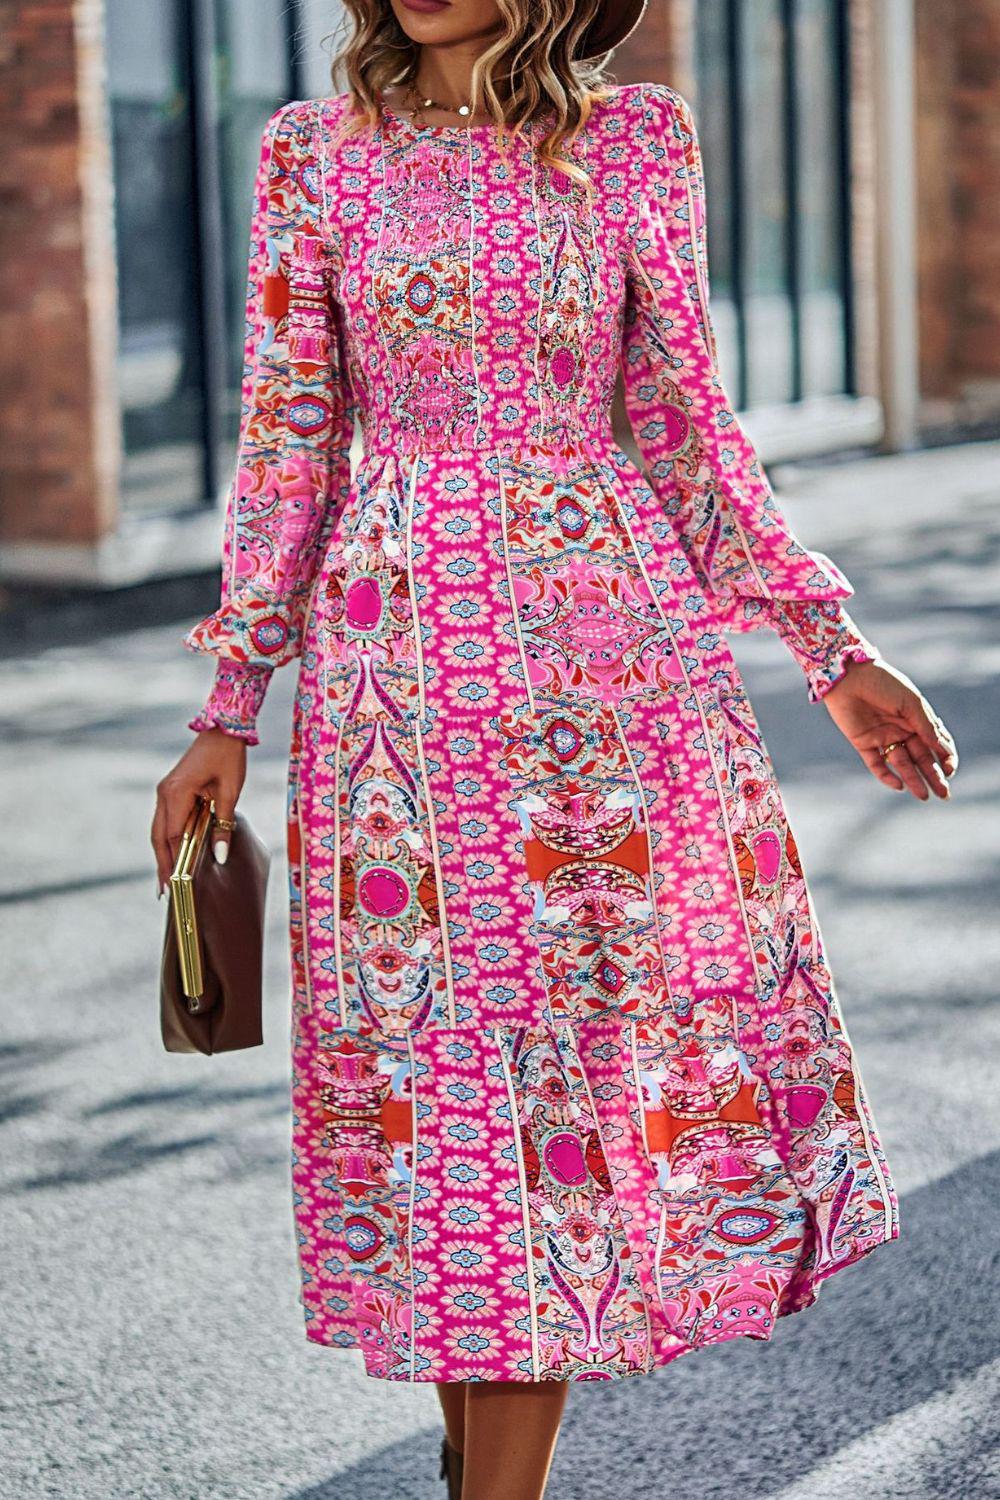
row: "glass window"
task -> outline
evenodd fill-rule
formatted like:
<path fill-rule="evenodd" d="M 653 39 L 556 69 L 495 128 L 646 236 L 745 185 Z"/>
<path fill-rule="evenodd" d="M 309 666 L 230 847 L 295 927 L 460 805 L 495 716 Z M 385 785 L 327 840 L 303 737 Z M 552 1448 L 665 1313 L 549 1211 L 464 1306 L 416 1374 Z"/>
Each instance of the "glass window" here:
<path fill-rule="evenodd" d="M 722 374 L 736 404 L 745 409 L 852 391 L 851 298 L 847 180 L 846 0 L 704 0 L 697 10 L 697 115 L 705 162 L 709 207 L 709 259 Z"/>
<path fill-rule="evenodd" d="M 107 49 L 114 176 L 119 298 L 119 375 L 125 455 L 123 490 L 126 504 L 154 510 L 190 504 L 200 496 L 202 477 L 202 351 L 199 328 L 196 227 L 191 209 L 195 176 L 191 148 L 190 92 L 181 5 L 170 0 L 107 0 Z"/>
<path fill-rule="evenodd" d="M 220 63 L 218 89 L 220 188 L 225 260 L 225 293 L 227 320 L 226 356 L 225 431 L 227 438 L 235 442 L 239 416 L 239 389 L 243 352 L 242 327 L 244 317 L 252 190 L 262 129 L 271 112 L 290 97 L 290 41 L 287 6 L 268 0 L 216 0 Z"/>
<path fill-rule="evenodd" d="M 800 237 L 801 255 L 802 379 L 804 396 L 834 394 L 848 389 L 845 294 L 848 290 L 844 161 L 843 100 L 838 77 L 842 34 L 839 29 L 838 7 L 827 0 L 799 0 L 797 45 L 801 133 Z"/>
<path fill-rule="evenodd" d="M 125 456 L 122 497 L 128 508 L 175 511 L 214 503 L 232 473 L 238 429 L 252 191 L 261 133 L 267 118 L 283 101 L 331 93 L 329 44 L 320 46 L 324 34 L 338 39 L 344 13 L 339 0 L 106 0 L 106 35 L 113 142 L 119 287 L 121 405 Z"/>
<path fill-rule="evenodd" d="M 706 167 L 708 216 L 707 234 L 711 277 L 711 308 L 723 378 L 729 391 L 741 390 L 744 382 L 740 366 L 743 346 L 742 303 L 736 284 L 737 276 L 735 218 L 738 213 L 739 176 L 733 172 L 732 144 L 732 98 L 728 60 L 727 0 L 702 0 L 696 36 L 698 51 L 698 92 L 696 110 L 699 138 Z"/>
<path fill-rule="evenodd" d="M 746 208 L 744 246 L 747 358 L 746 405 L 774 405 L 793 399 L 793 319 L 787 263 L 790 231 L 784 84 L 783 20 L 781 0 L 755 0 L 741 6 L 743 32 L 740 61 L 743 70 L 742 159 Z"/>

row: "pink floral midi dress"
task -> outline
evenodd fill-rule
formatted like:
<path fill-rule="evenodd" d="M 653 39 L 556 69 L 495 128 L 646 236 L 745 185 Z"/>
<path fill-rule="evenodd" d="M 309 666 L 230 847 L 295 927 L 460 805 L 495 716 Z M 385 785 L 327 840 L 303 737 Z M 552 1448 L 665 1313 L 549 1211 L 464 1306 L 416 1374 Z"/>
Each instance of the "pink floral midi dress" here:
<path fill-rule="evenodd" d="M 567 151 L 593 189 L 535 156 L 544 121 L 519 136 L 487 126 L 421 126 L 381 104 L 377 128 L 343 132 L 349 96 L 294 102 L 274 112 L 263 134 L 251 240 L 240 446 L 228 507 L 221 607 L 186 639 L 218 659 L 215 687 L 197 720 L 255 743 L 254 719 L 274 668 L 299 659 L 288 799 L 295 1210 L 307 1336 L 321 1345 L 360 1349 L 368 1375 L 397 1381 L 598 1380 L 645 1373 L 683 1354 L 739 1335 L 768 1340 L 779 1317 L 810 1306 L 822 1280 L 898 1235 L 898 1203 L 832 984 L 815 915 L 770 760 L 727 643 L 726 631 L 770 626 L 789 644 L 815 703 L 851 662 L 876 656 L 843 608 L 852 588 L 834 565 L 792 535 L 720 380 L 708 306 L 703 175 L 691 109 L 673 89 L 651 84 L 614 86 Z M 642 472 L 614 438 L 610 408 L 619 370 Z M 357 420 L 364 448 L 352 474 L 351 441 Z"/>

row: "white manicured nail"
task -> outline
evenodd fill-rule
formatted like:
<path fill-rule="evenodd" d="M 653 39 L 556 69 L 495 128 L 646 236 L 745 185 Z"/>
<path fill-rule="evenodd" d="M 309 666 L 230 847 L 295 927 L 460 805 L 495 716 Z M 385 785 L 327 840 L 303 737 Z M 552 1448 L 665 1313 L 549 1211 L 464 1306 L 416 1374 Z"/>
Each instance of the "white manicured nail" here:
<path fill-rule="evenodd" d="M 228 857 L 229 847 L 228 841 L 224 840 L 217 840 L 213 847 L 213 851 L 216 862 L 223 866 L 226 862 Z"/>

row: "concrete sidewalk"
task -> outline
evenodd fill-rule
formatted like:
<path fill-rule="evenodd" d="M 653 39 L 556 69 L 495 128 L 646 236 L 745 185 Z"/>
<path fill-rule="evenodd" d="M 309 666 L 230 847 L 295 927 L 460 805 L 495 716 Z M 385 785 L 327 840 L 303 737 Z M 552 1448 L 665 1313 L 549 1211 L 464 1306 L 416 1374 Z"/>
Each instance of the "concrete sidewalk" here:
<path fill-rule="evenodd" d="M 181 650 L 182 624 L 47 650 L 0 664 L 5 849 L 1 872 L 3 1138 L 0 1496 L 70 1500 L 440 1500 L 435 1392 L 367 1381 L 357 1355 L 307 1345 L 297 1304 L 288 1165 L 289 1131 L 283 836 L 284 758 L 293 674 L 280 673 L 266 707 L 244 806 L 273 845 L 265 1048 L 213 1059 L 165 1055 L 159 1044 L 155 974 L 165 908 L 157 903 L 147 834 L 153 786 L 187 741 L 186 720 L 202 700 L 211 665 Z M 1000 1025 L 997 924 L 1000 617 L 1000 444 L 981 444 L 833 466 L 774 469 L 781 500 L 804 542 L 828 551 L 855 582 L 857 622 L 926 692 L 956 733 L 962 761 L 951 803 L 922 805 L 878 787 L 806 694 L 799 670 L 772 636 L 734 642 L 780 772 L 854 1043 L 901 1196 L 902 1239 L 827 1282 L 814 1309 L 782 1322 L 770 1346 L 741 1341 L 685 1358 L 647 1380 L 573 1389 L 550 1486 L 550 1500 L 602 1500 L 610 1493 L 738 1500 L 983 1500 L 1000 1492 Z"/>

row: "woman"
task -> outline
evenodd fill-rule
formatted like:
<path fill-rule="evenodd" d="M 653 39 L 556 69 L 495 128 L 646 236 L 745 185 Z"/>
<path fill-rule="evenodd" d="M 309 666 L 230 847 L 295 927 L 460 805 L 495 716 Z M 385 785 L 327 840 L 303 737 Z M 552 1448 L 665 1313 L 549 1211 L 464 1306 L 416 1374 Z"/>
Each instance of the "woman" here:
<path fill-rule="evenodd" d="M 899 1234 L 896 1195 L 852 1054 L 773 771 L 723 632 L 766 626 L 778 631 L 802 666 L 808 687 L 880 782 L 923 799 L 945 796 L 957 762 L 954 741 L 910 682 L 880 659 L 846 613 L 847 580 L 793 537 L 720 383 L 707 297 L 704 184 L 691 110 L 668 86 L 604 84 L 599 62 L 638 22 L 642 0 L 352 0 L 347 93 L 279 108 L 263 132 L 251 245 L 241 445 L 229 502 L 222 606 L 187 638 L 219 661 L 193 744 L 160 786 L 153 837 L 162 882 L 195 795 L 212 795 L 220 816 L 215 856 L 223 861 L 257 711 L 274 667 L 300 657 L 289 779 L 296 1215 L 308 1337 L 330 1347 L 359 1347 L 371 1377 L 437 1383 L 446 1422 L 441 1473 L 466 1500 L 541 1496 L 569 1381 L 641 1374 L 728 1337 L 770 1338 L 776 1318 L 810 1306 L 822 1280 Z M 618 372 L 645 477 L 614 441 L 609 411 Z M 352 478 L 349 450 L 357 416 L 365 448 Z"/>

